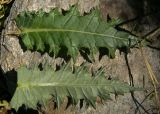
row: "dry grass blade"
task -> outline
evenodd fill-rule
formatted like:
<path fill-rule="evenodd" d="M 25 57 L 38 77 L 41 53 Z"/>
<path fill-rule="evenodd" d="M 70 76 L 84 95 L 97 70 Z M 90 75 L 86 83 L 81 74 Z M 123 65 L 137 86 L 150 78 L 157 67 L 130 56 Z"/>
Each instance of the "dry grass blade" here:
<path fill-rule="evenodd" d="M 160 99 L 159 94 L 157 90 L 159 83 L 159 82 L 153 71 L 151 66 L 147 58 L 144 53 L 143 49 L 140 47 L 140 51 L 144 61 L 146 67 L 149 75 L 152 83 L 154 87 L 155 96 L 157 105 L 158 106 L 158 110 L 160 113 Z M 160 114 L 159 112 L 158 114 Z"/>
<path fill-rule="evenodd" d="M 9 4 L 12 0 L 0 0 L 0 5 L 5 4 Z"/>

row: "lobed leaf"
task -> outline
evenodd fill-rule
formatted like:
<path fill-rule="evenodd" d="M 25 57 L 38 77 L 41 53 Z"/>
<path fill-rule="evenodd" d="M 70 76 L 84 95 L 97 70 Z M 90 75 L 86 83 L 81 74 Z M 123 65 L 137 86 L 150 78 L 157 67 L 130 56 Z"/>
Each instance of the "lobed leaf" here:
<path fill-rule="evenodd" d="M 17 26 L 19 27 L 20 31 L 20 35 L 22 39 L 22 41 L 27 48 L 28 49 L 33 50 L 37 50 L 43 52 L 47 49 L 49 53 L 54 53 L 56 57 L 57 56 L 61 47 L 65 46 L 68 50 L 68 55 L 70 55 L 73 59 L 75 61 L 78 54 L 78 51 L 83 48 L 86 48 L 90 50 L 90 58 L 91 56 L 94 60 L 94 56 L 98 49 L 101 47 L 107 48 L 109 52 L 109 56 L 114 57 L 116 49 L 124 47 L 128 47 L 132 46 L 136 44 L 137 38 L 133 36 L 126 32 L 117 30 L 115 28 L 115 24 L 119 23 L 119 21 L 112 21 L 108 22 L 100 19 L 100 14 L 98 10 L 93 10 L 89 13 L 81 17 L 76 7 L 73 7 L 63 15 L 56 9 L 55 9 L 49 13 L 45 13 L 42 11 L 40 11 L 36 13 L 21 13 L 16 19 Z"/>
<path fill-rule="evenodd" d="M 95 106 L 96 97 L 100 97 L 101 99 L 105 100 L 110 98 L 110 93 L 113 93 L 117 95 L 136 90 L 139 90 L 136 88 L 132 87 L 125 83 L 120 82 L 115 80 L 107 80 L 104 75 L 104 73 L 97 73 L 97 76 L 95 76 L 91 77 L 87 71 L 88 70 L 80 69 L 82 70 L 78 70 L 74 73 L 71 73 L 69 70 L 64 68 L 58 71 L 54 71 L 49 68 L 45 69 L 41 71 L 37 68 L 30 70 L 24 67 L 23 67 L 18 70 L 18 86 L 12 99 L 10 103 L 12 107 L 18 110 L 18 108 L 24 104 L 28 107 L 35 109 L 36 109 L 37 105 L 37 103 L 41 103 L 42 105 L 46 106 L 47 102 L 53 95 L 58 106 L 59 107 L 63 101 L 64 97 L 70 97 L 72 101 L 72 104 L 77 104 L 80 99 L 84 99 L 84 100 L 95 108 L 96 104 Z"/>

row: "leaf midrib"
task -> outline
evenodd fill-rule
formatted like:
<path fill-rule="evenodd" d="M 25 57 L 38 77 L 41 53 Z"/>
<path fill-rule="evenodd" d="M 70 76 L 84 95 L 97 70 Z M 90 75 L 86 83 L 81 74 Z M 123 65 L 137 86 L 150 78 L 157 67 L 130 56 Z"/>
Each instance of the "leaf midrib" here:
<path fill-rule="evenodd" d="M 61 86 L 68 87 L 86 87 L 89 86 L 87 87 L 93 86 L 97 86 L 95 87 L 100 86 L 104 86 L 102 87 L 106 86 L 110 86 L 113 84 L 106 84 L 108 83 L 104 84 L 71 84 L 65 83 L 67 84 L 57 83 L 41 83 L 37 84 L 31 83 L 33 84 L 28 84 L 22 83 L 24 84 L 17 84 L 21 86 L 18 86 L 18 88 L 25 88 L 38 87 L 50 87 L 48 86 L 55 87 L 63 87 Z"/>
<path fill-rule="evenodd" d="M 36 32 L 36 33 L 39 32 L 66 32 L 79 33 L 83 34 L 94 35 L 104 37 L 112 38 L 122 40 L 128 40 L 128 39 L 121 37 L 114 36 L 112 35 L 108 35 L 99 33 L 84 31 L 69 29 L 59 29 L 55 28 L 57 29 L 43 28 L 29 28 L 31 29 L 25 28 L 21 28 L 22 32 L 21 30 L 21 34 L 24 34 Z M 136 40 L 134 39 L 128 38 L 131 40 Z"/>

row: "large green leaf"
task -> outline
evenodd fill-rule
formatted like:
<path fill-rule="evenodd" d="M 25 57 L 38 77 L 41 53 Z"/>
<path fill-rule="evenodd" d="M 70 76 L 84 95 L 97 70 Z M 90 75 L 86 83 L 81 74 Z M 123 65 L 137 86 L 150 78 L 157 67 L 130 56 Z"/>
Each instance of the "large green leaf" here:
<path fill-rule="evenodd" d="M 82 48 L 89 48 L 91 57 L 94 57 L 94 55 L 100 47 L 108 48 L 110 57 L 114 57 L 115 51 L 117 48 L 128 47 L 133 45 L 136 44 L 136 37 L 133 36 L 128 33 L 114 29 L 115 25 L 116 24 L 120 22 L 117 20 L 108 22 L 100 19 L 100 15 L 98 10 L 92 10 L 91 13 L 81 16 L 80 15 L 76 7 L 72 7 L 69 11 L 65 12 L 65 14 L 61 14 L 57 9 L 52 10 L 50 13 L 45 13 L 41 11 L 40 11 L 36 13 L 21 13 L 16 19 L 17 25 L 21 31 L 20 34 L 21 37 L 23 42 L 28 49 L 41 51 L 43 52 L 48 48 L 48 52 L 54 52 L 54 53 L 56 57 L 58 53 L 62 46 L 67 47 L 68 51 L 68 55 L 69 55 L 75 60 L 78 53 L 78 50 Z"/>
<path fill-rule="evenodd" d="M 107 80 L 104 75 L 105 74 L 100 72 L 96 73 L 96 76 L 90 76 L 86 69 L 77 70 L 75 73 L 71 73 L 70 70 L 64 68 L 58 71 L 54 71 L 49 68 L 45 69 L 41 71 L 37 68 L 30 70 L 24 67 L 23 67 L 18 70 L 18 86 L 12 99 L 10 103 L 11 103 L 11 107 L 15 108 L 16 110 L 23 104 L 24 104 L 28 107 L 36 109 L 37 105 L 37 103 L 40 103 L 45 106 L 51 95 L 53 95 L 58 106 L 63 102 L 64 97 L 66 97 L 66 96 L 71 98 L 73 104 L 77 104 L 80 99 L 83 99 L 88 103 L 94 107 L 95 107 L 96 96 L 97 97 L 98 95 L 101 99 L 105 100 L 110 98 L 110 93 L 113 93 L 117 95 L 132 91 L 137 90 L 137 88 L 132 87 L 125 83 L 120 82 L 115 80 Z"/>

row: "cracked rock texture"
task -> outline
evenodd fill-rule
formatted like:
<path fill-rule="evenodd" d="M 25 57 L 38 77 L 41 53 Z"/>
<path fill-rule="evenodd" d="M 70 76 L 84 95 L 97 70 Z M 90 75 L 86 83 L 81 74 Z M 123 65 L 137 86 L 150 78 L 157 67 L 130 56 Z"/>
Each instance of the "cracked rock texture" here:
<path fill-rule="evenodd" d="M 109 0 L 104 1 L 94 0 L 15 0 L 11 9 L 10 15 L 5 22 L 5 28 L 2 33 L 1 38 L 1 66 L 4 71 L 8 71 L 19 68 L 20 66 L 24 66 L 30 67 L 36 64 L 48 62 L 54 66 L 63 62 L 63 58 L 58 58 L 54 59 L 47 54 L 48 53 L 41 55 L 40 53 L 36 52 L 27 51 L 23 51 L 19 42 L 19 37 L 15 35 L 7 35 L 8 32 L 16 33 L 17 29 L 16 24 L 14 20 L 19 13 L 23 11 L 37 11 L 41 9 L 47 12 L 56 7 L 58 7 L 60 11 L 61 9 L 68 10 L 70 6 L 76 4 L 78 7 L 81 14 L 83 15 L 84 12 L 88 12 L 92 9 L 96 7 L 101 9 L 102 18 L 106 18 L 108 14 L 115 18 L 119 16 L 125 19 L 129 18 L 124 16 L 135 17 L 136 13 L 131 6 L 127 4 L 126 0 L 122 0 L 122 5 L 128 8 L 129 16 L 127 12 L 119 10 L 122 8 L 118 5 L 116 5 L 117 0 L 112 0 L 112 2 Z M 92 66 L 92 70 L 95 70 L 101 67 L 105 67 L 105 72 L 107 77 L 118 79 L 122 81 L 130 83 L 130 79 L 129 74 L 131 74 L 133 78 L 134 85 L 139 87 L 150 88 L 148 91 L 134 92 L 134 96 L 140 104 L 153 89 L 148 75 L 146 67 L 139 49 L 131 49 L 131 52 L 127 55 L 130 71 L 128 70 L 125 54 L 118 51 L 116 52 L 116 56 L 114 59 L 110 59 L 106 56 L 103 56 L 101 60 L 98 60 L 98 53 L 97 56 L 97 60 L 93 63 L 88 63 L 88 67 Z M 66 110 L 62 109 L 58 111 L 52 110 L 52 103 L 44 110 L 46 114 L 78 114 L 140 114 L 145 113 L 141 106 L 139 106 L 133 98 L 129 92 L 123 96 L 119 96 L 115 99 L 112 95 L 113 100 L 106 101 L 104 104 L 97 103 L 97 109 L 90 108 L 86 109 L 85 106 L 81 109 L 78 106 L 74 109 L 70 107 Z M 143 48 L 145 55 L 148 59 L 151 65 L 156 76 L 160 78 L 159 73 L 160 75 L 160 52 L 156 50 L 152 49 L 145 47 L 147 48 Z M 153 108 L 154 108 L 155 104 L 154 100 L 148 98 L 141 104 L 145 110 L 149 110 L 148 113 L 154 112 Z M 80 56 L 76 64 L 78 67 L 85 60 Z M 106 7 L 111 5 L 113 7 Z"/>

